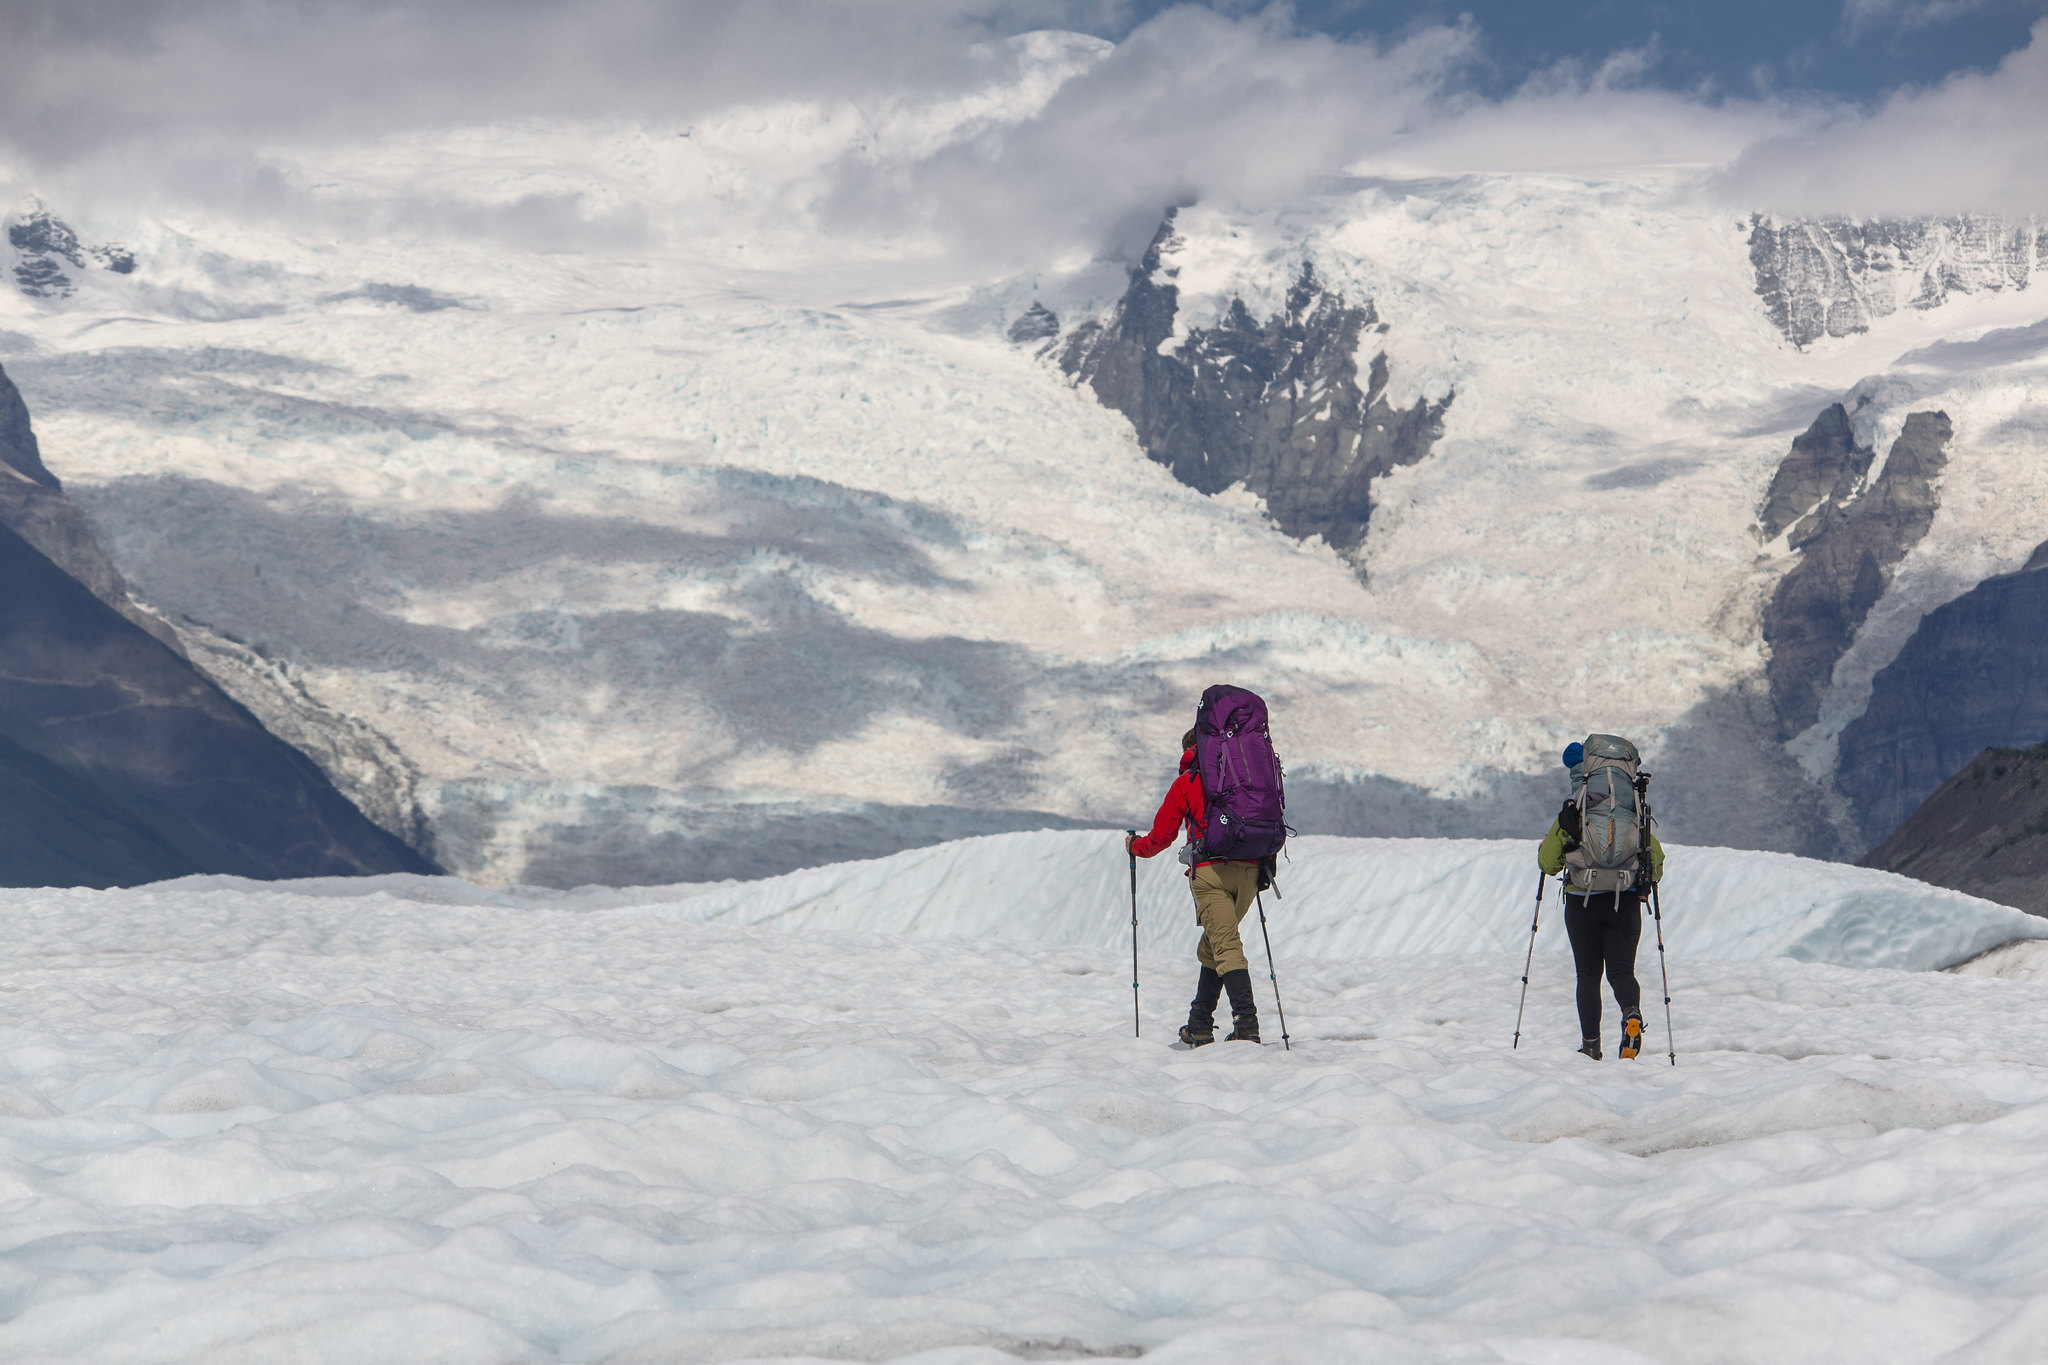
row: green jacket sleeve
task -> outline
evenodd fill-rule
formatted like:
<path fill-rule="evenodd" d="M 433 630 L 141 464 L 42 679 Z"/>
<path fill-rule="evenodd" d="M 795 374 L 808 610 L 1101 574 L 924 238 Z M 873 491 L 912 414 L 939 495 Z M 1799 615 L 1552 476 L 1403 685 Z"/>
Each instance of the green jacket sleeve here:
<path fill-rule="evenodd" d="M 1660 883 L 1663 875 L 1665 857 L 1663 847 L 1653 832 L 1649 841 L 1651 872 L 1652 883 Z"/>
<path fill-rule="evenodd" d="M 1539 867 L 1546 876 L 1558 875 L 1563 870 L 1565 851 L 1565 835 L 1555 819 L 1538 850 Z M 1661 861 L 1661 852 L 1652 855 Z"/>

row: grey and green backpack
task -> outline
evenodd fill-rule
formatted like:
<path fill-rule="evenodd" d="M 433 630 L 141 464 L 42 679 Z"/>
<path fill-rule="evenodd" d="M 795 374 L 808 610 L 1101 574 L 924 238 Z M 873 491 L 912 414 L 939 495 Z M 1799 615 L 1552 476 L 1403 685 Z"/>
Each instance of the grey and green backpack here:
<path fill-rule="evenodd" d="M 1650 818 L 1638 751 L 1630 741 L 1614 735 L 1592 734 L 1583 743 L 1583 760 L 1573 771 L 1573 792 L 1560 815 L 1560 826 L 1574 843 L 1565 855 L 1565 878 L 1568 891 L 1602 893 L 1629 889 L 1637 884 L 1639 868 L 1645 867 L 1648 854 L 1646 833 Z"/>

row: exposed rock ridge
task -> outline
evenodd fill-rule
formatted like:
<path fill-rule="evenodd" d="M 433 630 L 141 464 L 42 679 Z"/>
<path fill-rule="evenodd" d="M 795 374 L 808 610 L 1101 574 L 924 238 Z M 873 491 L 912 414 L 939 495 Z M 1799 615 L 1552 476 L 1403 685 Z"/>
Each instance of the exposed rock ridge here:
<path fill-rule="evenodd" d="M 1371 512 L 1370 485 L 1380 474 L 1423 458 L 1439 437 L 1451 396 L 1397 410 L 1386 398 L 1390 367 L 1384 350 L 1374 354 L 1363 385 L 1357 369 L 1361 342 L 1370 329 L 1383 330 L 1371 300 L 1357 306 L 1325 288 L 1305 263 L 1280 312 L 1260 323 L 1238 298 L 1212 328 L 1195 328 L 1168 350 L 1179 306 L 1173 268 L 1163 260 L 1178 244 L 1168 218 L 1130 278 L 1128 290 L 1106 319 L 1082 324 L 1056 352 L 1061 369 L 1129 419 L 1145 452 L 1189 486 L 1211 495 L 1240 484 L 1263 499 L 1277 527 L 1298 539 L 1320 536 L 1341 553 L 1352 554 L 1363 545 Z"/>
<path fill-rule="evenodd" d="M 1865 864 L 1959 890 L 2039 915 L 2048 915 L 2048 743 L 2025 748 L 1987 747 L 1959 769 L 1861 861 Z"/>
<path fill-rule="evenodd" d="M 173 628 L 133 599 L 121 575 L 99 545 L 82 514 L 63 491 L 60 481 L 45 468 L 24 399 L 0 366 L 0 524 L 14 531 L 113 609 L 178 653 L 184 652 Z"/>
<path fill-rule="evenodd" d="M 433 828 L 422 801 L 422 774 L 389 737 L 360 717 L 336 710 L 317 699 L 292 666 L 242 641 L 232 639 L 182 616 L 178 628 L 196 667 L 254 715 L 266 730 L 314 760 L 333 785 L 373 822 L 431 860 L 439 858 Z"/>
<path fill-rule="evenodd" d="M 197 869 L 266 877 L 348 875 L 393 871 L 432 873 L 434 865 L 363 817 L 305 756 L 266 732 L 249 713 L 179 657 L 119 615 L 15 533 L 0 527 L 0 645 L 0 715 L 35 742 L 9 751 L 46 759 L 37 777 L 66 771 L 100 794 L 102 811 L 129 813 Z M 0 795 L 16 797 L 20 769 L 0 768 Z M 137 847 L 151 862 L 161 860 L 161 847 Z M 96 884 L 123 879 L 117 868 Z M 67 837 L 61 827 L 45 837 Z"/>
<path fill-rule="evenodd" d="M 2021 571 L 1986 579 L 1970 591 L 1927 614 L 1895 659 L 1874 677 L 1870 703 L 1840 736 L 1837 783 L 1855 808 L 1864 836 L 1873 843 L 1888 838 L 1917 806 L 1988 747 L 2028 746 L 2048 738 L 2048 544 L 2044 544 Z"/>
<path fill-rule="evenodd" d="M 1870 458 L 1845 437 L 1846 414 L 1835 404 L 1798 440 L 1775 481 L 1764 513 L 1766 526 L 1794 515 L 1803 491 L 1832 473 L 1827 496 L 1794 526 L 1789 541 L 1802 558 L 1778 585 L 1763 618 L 1763 637 L 1770 651 L 1767 676 L 1782 736 L 1788 739 L 1814 724 L 1834 667 L 1889 584 L 1899 562 L 1926 534 L 1939 503 L 1936 481 L 1945 466 L 1952 425 L 1944 412 L 1911 413 L 1875 479 L 1866 478 Z"/>
<path fill-rule="evenodd" d="M 1751 219 L 1750 254 L 1756 289 L 1775 325 L 1801 348 L 1823 336 L 1842 337 L 1869 330 L 1872 322 L 1906 307 L 1930 310 L 1957 294 L 2024 289 L 2048 266 L 2048 239 L 2037 220 L 2016 221 L 1987 215 L 1860 221 L 1851 219 L 1777 220 L 1760 215 Z"/>
<path fill-rule="evenodd" d="M 1824 410 L 1807 431 L 1793 441 L 1791 452 L 1776 471 L 1759 518 L 1764 539 L 1774 539 L 1795 522 L 1808 519 L 1791 537 L 1796 549 L 1810 537 L 1817 509 L 1824 499 L 1837 506 L 1847 502 L 1867 473 L 1875 451 L 1857 443 L 1844 405 L 1837 403 Z"/>
<path fill-rule="evenodd" d="M 7 240 L 18 254 L 12 271 L 19 290 L 31 298 L 66 298 L 76 291 L 73 279 L 63 271 L 66 265 L 80 273 L 94 265 L 121 275 L 133 272 L 137 263 L 131 251 L 114 244 L 90 245 L 83 243 L 69 225 L 39 206 L 8 221 Z"/>

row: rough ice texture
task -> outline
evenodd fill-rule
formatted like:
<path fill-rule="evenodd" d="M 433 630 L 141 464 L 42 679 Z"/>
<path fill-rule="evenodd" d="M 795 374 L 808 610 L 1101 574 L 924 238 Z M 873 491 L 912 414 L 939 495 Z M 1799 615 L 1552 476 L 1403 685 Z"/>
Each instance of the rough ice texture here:
<path fill-rule="evenodd" d="M 2037 274 L 2038 221 L 2019 222 L 1983 215 L 1864 221 L 1844 219 L 1778 221 L 1760 215 L 1751 221 L 1750 256 L 1758 293 L 1773 321 L 1794 344 L 1802 347 L 1822 337 L 1844 337 L 1868 331 L 1873 323 L 1903 308 L 1933 310 L 1959 294 L 2026 289 Z"/>
<path fill-rule="evenodd" d="M 2040 1320 L 2027 1268 L 2048 1257 L 2042 1134 L 2048 1133 L 2048 985 L 1976 975 L 1842 968 L 1830 959 L 1929 963 L 2044 922 L 1882 873 L 1675 847 L 1665 905 L 1674 1032 L 1653 1007 L 1650 1056 L 1632 1064 L 1579 1058 L 1564 937 L 1548 902 L 1515 1050 L 1532 846 L 1302 841 L 1271 923 L 1292 1046 L 1168 1048 L 1193 980 L 1191 906 L 1169 859 L 1141 869 L 1140 1037 L 1133 1038 L 1126 874 L 1115 834 L 1006 837 L 805 876 L 831 901 L 807 912 L 785 883 L 548 895 L 411 877 L 259 885 L 208 877 L 126 892 L 0 895 L 13 957 L 0 1055 L 9 1294 L 0 1357 L 47 1362 L 370 1361 L 391 1365 L 818 1359 L 1004 1365 L 1030 1360 L 1515 1362 L 2035 1360 Z M 2016 977 L 2037 961 L 2024 943 L 1986 962 Z M 760 925 L 697 922 L 752 898 Z M 1261 979 L 1263 1027 L 1277 1041 L 1279 1016 Z"/>
<path fill-rule="evenodd" d="M 1840 405 L 1823 415 L 1794 448 L 1781 472 L 1829 464 L 1836 472 L 1827 498 L 1792 527 L 1787 543 L 1801 558 L 1775 588 L 1763 620 L 1762 635 L 1770 650 L 1768 675 L 1782 735 L 1788 739 L 1816 723 L 1830 673 L 1891 581 L 1898 564 L 1926 535 L 1939 504 L 1938 479 L 1945 465 L 1953 427 L 1945 413 L 1912 413 L 1875 479 L 1861 487 L 1857 474 L 1868 467 L 1868 452 L 1841 448 Z M 1795 473 L 1787 483 L 1806 483 L 1808 476 Z M 1773 506 L 1783 489 L 1773 484 Z"/>
<path fill-rule="evenodd" d="M 1296 538 L 1320 537 L 1341 554 L 1359 550 L 1368 532 L 1372 482 L 1394 468 L 1421 460 L 1441 435 L 1450 397 L 1398 410 L 1387 400 L 1389 361 L 1376 346 L 1365 385 L 1359 383 L 1360 349 L 1374 346 L 1379 319 L 1370 299 L 1356 305 L 1321 286 L 1311 265 L 1304 263 L 1280 310 L 1261 323 L 1238 297 L 1212 325 L 1191 326 L 1181 318 L 1172 255 L 1180 245 L 1169 217 L 1131 276 L 1128 290 L 1106 319 L 1079 326 L 1060 349 L 1059 365 L 1099 401 L 1129 418 L 1146 453 L 1188 485 L 1211 495 L 1239 485 L 1261 498 L 1277 527 Z"/>
<path fill-rule="evenodd" d="M 1863 864 L 1960 890 L 2039 915 L 2048 915 L 2048 787 L 2048 743 L 2024 748 L 1986 748 L 1945 781 L 1862 860 Z"/>
<path fill-rule="evenodd" d="M 2048 738 L 2048 567 L 2039 555 L 2021 572 L 1990 578 L 1928 614 L 1894 660 L 1876 675 L 1868 708 L 1842 732 L 1838 782 L 1855 805 L 1867 840 L 1906 839 L 1901 823 L 1942 784 L 1954 778 L 1986 747 L 2030 746 Z M 2005 814 L 2015 821 L 2033 814 L 2016 806 Z M 1953 885 L 1952 874 L 1936 879 Z"/>

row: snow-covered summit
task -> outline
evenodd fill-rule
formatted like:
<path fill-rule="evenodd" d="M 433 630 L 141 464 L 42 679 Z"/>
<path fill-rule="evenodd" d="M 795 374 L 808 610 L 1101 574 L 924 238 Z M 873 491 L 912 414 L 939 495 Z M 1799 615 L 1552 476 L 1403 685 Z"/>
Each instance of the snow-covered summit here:
<path fill-rule="evenodd" d="M 279 155 L 283 173 L 350 231 L 214 213 L 94 225 L 137 246 L 139 268 L 66 298 L 0 298 L 0 329 L 35 348 L 9 365 L 36 415 L 44 451 L 141 595 L 182 622 L 193 654 L 380 819 L 463 873 L 500 882 L 746 875 L 1037 821 L 1129 824 L 1157 800 L 1191 698 L 1224 676 L 1269 695 L 1302 827 L 1359 834 L 1517 834 L 1548 817 L 1559 746 L 1595 728 L 1631 733 L 1654 758 L 1660 811 L 1673 838 L 1838 854 L 1860 849 L 1854 794 L 1834 790 L 1836 741 L 1927 610 L 2024 561 L 2048 534 L 2048 493 L 2030 476 L 2044 352 L 1978 342 L 2037 320 L 2038 290 L 1962 293 L 1876 317 L 1865 332 L 1794 347 L 1757 297 L 1750 222 L 1660 176 L 1338 177 L 1282 207 L 1200 202 L 1175 214 L 1169 351 L 1201 334 L 1213 372 L 1283 360 L 1286 325 L 1239 356 L 1228 318 L 1281 319 L 1303 278 L 1375 320 L 1297 396 L 1257 385 L 1259 418 L 1359 442 L 1389 415 L 1438 414 L 1442 434 L 1360 468 L 1370 527 L 1348 561 L 1256 477 L 1213 491 L 1176 478 L 1137 427 L 1057 367 L 1062 345 L 1121 306 L 1133 282 L 1124 262 L 1062 256 L 1021 272 L 871 210 L 859 194 L 1044 108 L 1100 51 L 1052 41 L 991 59 L 985 92 L 860 110 L 822 104 L 735 108 L 685 127 L 503 124 Z M 1938 503 L 1898 546 L 1881 593 L 1814 664 L 1789 749 L 1766 674 L 1773 597 L 1808 550 L 1760 533 L 1759 516 L 1794 439 L 1840 402 L 1856 448 L 1889 452 L 1915 413 L 1947 415 Z M 1360 402 L 1342 414 L 1309 400 L 1346 359 Z"/>

